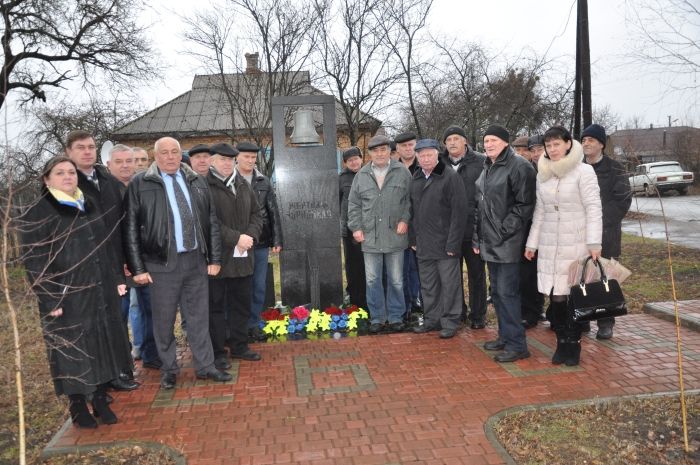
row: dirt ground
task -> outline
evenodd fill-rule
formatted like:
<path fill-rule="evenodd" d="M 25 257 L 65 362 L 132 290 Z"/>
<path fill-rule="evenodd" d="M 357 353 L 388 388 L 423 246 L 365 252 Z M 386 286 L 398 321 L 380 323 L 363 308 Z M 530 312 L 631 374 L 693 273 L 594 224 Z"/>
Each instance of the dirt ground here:
<path fill-rule="evenodd" d="M 601 405 L 523 412 L 505 417 L 497 424 L 496 431 L 499 439 L 519 465 L 688 465 L 700 463 L 700 396 L 687 397 L 689 452 L 684 451 L 680 401 L 678 397 L 637 399 Z"/>

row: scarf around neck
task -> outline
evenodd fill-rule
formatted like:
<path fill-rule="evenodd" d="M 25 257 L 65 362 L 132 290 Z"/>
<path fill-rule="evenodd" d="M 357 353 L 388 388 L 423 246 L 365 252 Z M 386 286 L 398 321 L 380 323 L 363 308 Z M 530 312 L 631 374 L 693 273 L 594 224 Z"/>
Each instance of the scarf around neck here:
<path fill-rule="evenodd" d="M 81 190 L 77 187 L 75 194 L 72 196 L 64 192 L 54 188 L 47 187 L 48 191 L 59 204 L 79 209 L 81 212 L 85 212 L 85 199 L 83 194 Z"/>

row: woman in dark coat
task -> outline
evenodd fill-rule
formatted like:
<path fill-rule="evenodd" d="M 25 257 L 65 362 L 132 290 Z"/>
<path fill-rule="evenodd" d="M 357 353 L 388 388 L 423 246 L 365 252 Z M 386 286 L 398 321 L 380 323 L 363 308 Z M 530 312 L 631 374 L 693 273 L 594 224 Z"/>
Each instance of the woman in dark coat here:
<path fill-rule="evenodd" d="M 101 243 L 108 235 L 97 210 L 85 197 L 77 186 L 78 179 L 76 165 L 66 157 L 55 157 L 48 161 L 43 171 L 41 195 L 22 216 L 21 238 L 24 262 L 28 277 L 38 300 L 43 333 L 56 394 L 69 396 L 71 419 L 77 427 L 96 428 L 96 416 L 107 424 L 117 423 L 117 418 L 108 406 L 105 386 L 118 376 L 121 368 L 131 363 L 127 336 L 119 323 L 119 295 L 125 292 L 124 284 L 116 281 L 122 274 L 119 264 L 110 249 Z M 86 398 L 92 394 L 93 417 L 87 407 Z"/>

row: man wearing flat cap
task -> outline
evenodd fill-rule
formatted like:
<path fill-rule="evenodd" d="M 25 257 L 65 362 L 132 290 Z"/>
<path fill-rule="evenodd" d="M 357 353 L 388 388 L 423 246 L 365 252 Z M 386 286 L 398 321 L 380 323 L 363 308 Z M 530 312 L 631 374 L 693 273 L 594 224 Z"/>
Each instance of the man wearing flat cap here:
<path fill-rule="evenodd" d="M 361 244 L 354 239 L 353 234 L 348 227 L 348 205 L 351 186 L 356 174 L 362 166 L 362 151 L 357 147 L 351 147 L 343 152 L 343 159 L 345 167 L 339 176 L 339 190 L 341 233 L 345 258 L 345 270 L 347 286 L 350 302 L 362 308 L 367 309 L 366 296 L 366 286 L 363 254 Z"/>
<path fill-rule="evenodd" d="M 411 310 L 418 311 L 422 310 L 422 301 L 420 293 L 420 283 L 415 252 L 410 246 L 404 251 L 404 295 L 406 306 L 406 311 L 409 318 Z M 419 167 L 415 151 L 417 138 L 414 132 L 402 132 L 395 136 L 394 141 L 396 143 L 399 159 L 409 171 L 412 176 Z"/>
<path fill-rule="evenodd" d="M 485 132 L 483 141 L 487 158 L 482 173 L 476 181 L 477 195 L 477 208 L 475 214 L 475 226 L 472 244 L 475 253 L 479 254 L 488 266 L 492 297 L 498 321 L 498 339 L 484 343 L 485 350 L 500 351 L 495 357 L 496 362 L 513 362 L 530 356 L 527 346 L 525 331 L 521 321 L 520 262 L 524 249 L 526 227 L 533 214 L 535 203 L 535 171 L 530 162 L 516 155 L 510 146 L 508 131 L 501 126 L 492 125 Z"/>
<path fill-rule="evenodd" d="M 387 321 L 389 332 L 398 332 L 404 329 L 403 318 L 405 307 L 403 293 L 403 263 L 404 251 L 408 246 L 407 234 L 410 217 L 410 205 L 409 192 L 410 172 L 398 161 L 390 159 L 390 139 L 383 135 L 376 135 L 370 139 L 368 146 L 371 162 L 362 167 L 355 177 L 349 194 L 348 215 L 348 225 L 356 241 L 361 243 L 364 256 L 367 291 L 366 295 L 371 319 L 370 333 L 376 334 L 381 331 Z M 384 267 L 386 269 L 387 287 L 386 292 L 382 281 Z"/>
<path fill-rule="evenodd" d="M 420 169 L 413 174 L 410 190 L 412 210 L 412 215 L 409 241 L 415 248 L 420 272 L 424 314 L 424 324 L 413 329 L 417 334 L 440 330 L 439 338 L 453 338 L 459 327 L 463 304 L 460 263 L 461 250 L 467 218 L 464 213 L 467 203 L 464 186 L 456 172 L 448 167 L 439 157 L 439 145 L 436 140 L 423 139 L 417 142 L 416 149 Z"/>
<path fill-rule="evenodd" d="M 470 146 L 465 132 L 460 126 L 449 126 L 443 134 L 443 142 L 446 148 L 446 153 L 443 159 L 445 165 L 452 168 L 463 181 L 466 204 L 464 212 L 468 219 L 460 251 L 460 265 L 462 260 L 467 267 L 468 288 L 463 290 L 463 295 L 468 293 L 468 307 L 465 302 L 461 318 L 464 322 L 467 318 L 467 311 L 471 329 L 477 330 L 485 328 L 485 319 L 487 308 L 486 273 L 484 264 L 479 255 L 475 254 L 472 248 L 473 220 L 476 204 L 475 198 L 476 190 L 475 183 L 482 171 L 486 157 L 481 153 L 474 151 Z"/>
<path fill-rule="evenodd" d="M 198 144 L 189 149 L 188 153 L 190 165 L 195 172 L 201 176 L 207 177 L 209 172 L 211 152 L 210 151 L 210 147 L 205 144 Z"/>
<path fill-rule="evenodd" d="M 265 301 L 269 252 L 277 253 L 281 251 L 283 238 L 281 223 L 275 190 L 269 178 L 257 170 L 256 164 L 259 148 L 256 144 L 249 142 L 241 142 L 237 144 L 238 154 L 236 168 L 237 175 L 246 180 L 256 194 L 261 209 L 262 221 L 262 228 L 259 239 L 253 248 L 254 258 L 254 271 L 252 280 L 251 314 L 248 324 L 248 331 L 250 340 L 265 340 L 265 336 L 260 329 L 260 317 Z"/>
<path fill-rule="evenodd" d="M 531 155 L 528 146 L 528 136 L 519 136 L 513 141 L 512 146 L 516 154 L 524 158 L 529 161 L 531 160 Z"/>
<path fill-rule="evenodd" d="M 235 159 L 239 154 L 237 149 L 226 143 L 211 145 L 211 167 L 207 178 L 217 216 L 220 222 L 223 255 L 221 272 L 209 279 L 210 334 L 215 358 L 216 369 L 225 370 L 230 368 L 226 353 L 227 345 L 232 358 L 254 361 L 259 361 L 261 356 L 249 349 L 247 329 L 250 316 L 252 278 L 254 267 L 254 243 L 259 237 L 262 226 L 262 217 L 256 196 L 249 184 L 240 176 L 234 175 Z"/>
<path fill-rule="evenodd" d="M 601 254 L 604 258 L 618 258 L 621 254 L 621 223 L 631 205 L 632 199 L 628 176 L 621 164 L 607 156 L 603 153 L 606 143 L 606 135 L 605 128 L 597 124 L 592 124 L 583 130 L 581 141 L 586 163 L 591 165 L 594 169 L 598 180 L 602 205 L 603 217 L 602 249 Z M 613 337 L 614 318 L 597 319 L 598 330 L 596 335 L 597 339 L 609 339 Z"/>

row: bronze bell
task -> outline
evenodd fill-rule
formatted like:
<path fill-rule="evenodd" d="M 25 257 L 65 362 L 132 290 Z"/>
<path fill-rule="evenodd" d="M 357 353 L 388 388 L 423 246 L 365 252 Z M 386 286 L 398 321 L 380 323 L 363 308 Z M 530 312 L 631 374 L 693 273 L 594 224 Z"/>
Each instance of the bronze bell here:
<path fill-rule="evenodd" d="M 296 144 L 320 144 L 320 137 L 316 131 L 313 120 L 313 113 L 311 110 L 303 109 L 298 109 L 294 115 L 294 128 L 291 137 L 291 143 Z"/>

